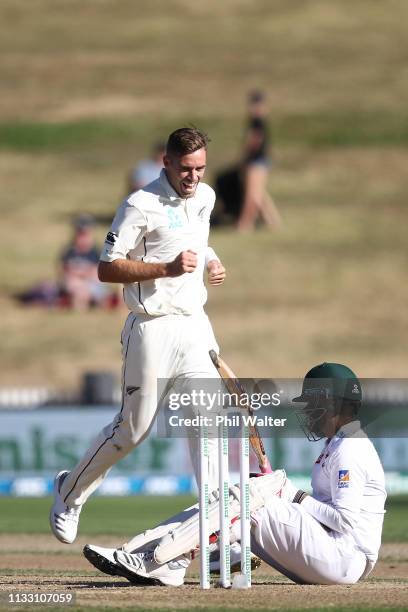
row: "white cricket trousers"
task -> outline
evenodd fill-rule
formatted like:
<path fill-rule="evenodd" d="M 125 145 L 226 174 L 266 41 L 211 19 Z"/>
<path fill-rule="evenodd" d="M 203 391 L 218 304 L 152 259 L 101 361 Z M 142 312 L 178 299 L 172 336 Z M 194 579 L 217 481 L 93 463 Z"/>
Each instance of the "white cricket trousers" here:
<path fill-rule="evenodd" d="M 354 584 L 363 576 L 367 576 L 372 567 L 364 554 L 356 548 L 352 537 L 326 530 L 318 521 L 304 510 L 301 505 L 289 502 L 273 496 L 261 509 L 252 514 L 251 539 L 251 550 L 270 565 L 297 583 L 304 584 Z"/>
<path fill-rule="evenodd" d="M 159 317 L 153 317 L 130 313 L 125 323 L 122 333 L 122 404 L 121 409 L 112 422 L 104 428 L 80 461 L 64 480 L 61 490 L 65 503 L 70 506 L 78 506 L 84 503 L 101 483 L 111 467 L 124 457 L 147 437 L 157 414 L 160 400 L 157 396 L 157 379 L 168 379 L 180 381 L 197 378 L 217 378 L 218 374 L 209 356 L 209 350 L 219 350 L 208 318 L 204 312 L 197 315 L 186 316 L 180 315 L 167 315 Z M 217 440 L 213 436 L 209 441 L 209 468 L 210 490 L 218 488 Z M 198 483 L 199 449 L 199 437 L 189 437 L 190 455 Z M 167 469 L 173 470 L 170 464 Z"/>

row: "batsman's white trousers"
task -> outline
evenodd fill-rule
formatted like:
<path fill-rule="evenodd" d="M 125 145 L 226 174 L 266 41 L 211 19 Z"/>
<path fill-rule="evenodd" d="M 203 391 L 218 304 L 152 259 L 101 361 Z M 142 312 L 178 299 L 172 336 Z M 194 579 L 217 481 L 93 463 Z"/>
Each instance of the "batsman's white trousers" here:
<path fill-rule="evenodd" d="M 357 549 L 351 535 L 342 535 L 332 531 L 328 531 L 313 517 L 304 510 L 301 506 L 273 496 L 265 506 L 252 514 L 251 541 L 251 550 L 270 565 L 297 583 L 304 584 L 353 584 L 371 571 L 373 565 L 368 562 L 364 553 Z M 234 531 L 240 528 L 234 525 Z"/>
<path fill-rule="evenodd" d="M 130 313 L 122 330 L 122 407 L 112 422 L 104 428 L 81 460 L 65 479 L 61 488 L 61 493 L 67 505 L 76 506 L 82 505 L 101 483 L 111 467 L 124 457 L 147 437 L 158 412 L 157 379 L 185 380 L 201 378 L 217 378 L 218 374 L 209 356 L 209 350 L 219 350 L 208 317 L 203 313 L 189 316 L 175 315 L 153 317 Z M 209 479 L 210 491 L 218 487 L 217 441 L 216 437 L 209 437 Z M 197 481 L 199 460 L 199 437 L 189 437 L 190 454 Z"/>

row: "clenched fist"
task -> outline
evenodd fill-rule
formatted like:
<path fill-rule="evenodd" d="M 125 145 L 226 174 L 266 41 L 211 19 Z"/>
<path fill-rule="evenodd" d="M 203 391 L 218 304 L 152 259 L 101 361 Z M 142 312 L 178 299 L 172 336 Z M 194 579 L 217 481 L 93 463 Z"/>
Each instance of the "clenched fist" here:
<path fill-rule="evenodd" d="M 207 264 L 208 276 L 208 280 L 210 284 L 214 286 L 222 284 L 225 279 L 226 275 L 226 271 L 224 267 L 219 260 L 212 260 Z"/>
<path fill-rule="evenodd" d="M 190 273 L 194 271 L 197 266 L 197 255 L 193 250 L 188 250 L 182 252 L 176 257 L 174 261 L 167 264 L 167 276 L 172 277 L 176 277 L 181 275 L 185 273 Z"/>

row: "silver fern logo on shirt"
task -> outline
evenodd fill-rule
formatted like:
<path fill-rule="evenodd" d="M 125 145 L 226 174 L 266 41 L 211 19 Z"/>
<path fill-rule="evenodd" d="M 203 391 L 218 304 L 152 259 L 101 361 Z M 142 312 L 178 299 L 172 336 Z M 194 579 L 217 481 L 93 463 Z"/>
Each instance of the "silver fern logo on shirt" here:
<path fill-rule="evenodd" d="M 169 229 L 177 229 L 182 227 L 183 225 L 182 221 L 177 211 L 170 207 L 167 210 L 169 225 L 168 224 Z"/>

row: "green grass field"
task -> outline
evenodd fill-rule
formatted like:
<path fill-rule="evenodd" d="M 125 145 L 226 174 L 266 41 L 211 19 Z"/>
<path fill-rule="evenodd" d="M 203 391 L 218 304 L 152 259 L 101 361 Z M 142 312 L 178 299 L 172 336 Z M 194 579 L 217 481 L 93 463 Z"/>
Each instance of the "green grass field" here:
<path fill-rule="evenodd" d="M 81 535 L 111 535 L 120 537 L 134 535 L 158 523 L 194 503 L 194 498 L 190 496 L 136 496 L 134 497 L 93 497 L 87 504 L 81 516 L 80 531 Z M 0 533 L 27 534 L 49 534 L 48 513 L 52 502 L 50 498 L 1 498 Z M 408 542 L 408 496 L 396 496 L 388 498 L 386 507 L 387 511 L 384 524 L 383 542 Z"/>
<path fill-rule="evenodd" d="M 365 611 L 405 611 L 408 555 L 406 520 L 408 505 L 408 496 L 388 498 L 380 560 L 373 576 L 363 583 L 353 586 L 297 586 L 264 564 L 253 575 L 253 587 L 249 593 L 215 589 L 206 592 L 198 590 L 198 567 L 195 561 L 190 569 L 184 587 L 176 590 L 162 587 L 133 587 L 124 579 L 109 577 L 94 569 L 82 556 L 81 549 L 86 541 L 108 546 L 118 546 L 134 534 L 145 529 L 193 502 L 192 497 L 170 497 L 92 498 L 82 513 L 78 542 L 71 546 L 60 545 L 49 532 L 48 515 L 51 498 L 1 499 L 0 532 L 0 609 L 4 609 L 7 593 L 42 592 L 70 593 L 76 595 L 76 604 L 68 608 L 75 612 L 89 612 L 96 609 L 113 611 L 127 609 L 172 611 L 193 610 L 211 612 L 230 610 L 241 612 L 276 610 L 312 610 L 318 612 L 333 610 L 344 612 Z M 48 610 L 61 609 L 47 606 Z"/>

